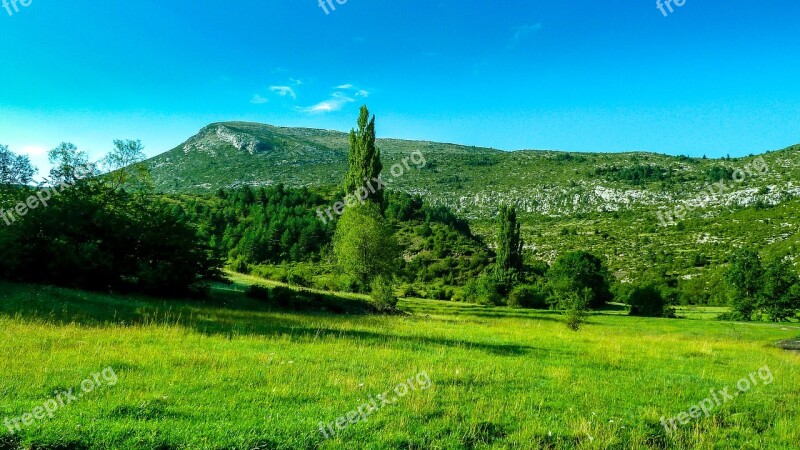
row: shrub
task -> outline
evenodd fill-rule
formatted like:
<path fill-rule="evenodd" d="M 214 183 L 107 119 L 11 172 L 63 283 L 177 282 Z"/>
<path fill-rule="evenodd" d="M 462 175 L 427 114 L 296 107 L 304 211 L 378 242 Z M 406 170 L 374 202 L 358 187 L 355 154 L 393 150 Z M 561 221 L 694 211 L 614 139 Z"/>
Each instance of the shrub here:
<path fill-rule="evenodd" d="M 464 288 L 463 293 L 464 301 L 474 303 L 485 305 L 498 305 L 502 304 L 502 297 L 499 292 L 499 287 L 496 281 L 487 275 L 483 275 L 476 279 L 470 280 Z"/>
<path fill-rule="evenodd" d="M 232 270 L 238 273 L 245 274 L 249 274 L 250 272 L 250 267 L 245 261 L 238 259 L 237 260 L 233 262 L 231 266 Z"/>
<path fill-rule="evenodd" d="M 297 268 L 291 269 L 286 278 L 286 279 L 289 284 L 303 287 L 307 287 L 311 285 L 312 280 L 310 275 L 306 273 L 301 269 Z"/>
<path fill-rule="evenodd" d="M 536 285 L 521 285 L 514 288 L 511 292 L 508 299 L 508 306 L 516 308 L 548 309 L 548 305 L 546 301 L 547 297 L 544 287 L 538 284 Z"/>
<path fill-rule="evenodd" d="M 358 280 L 348 275 L 340 275 L 337 279 L 336 283 L 337 285 L 337 290 L 344 292 L 354 293 L 360 291 Z"/>
<path fill-rule="evenodd" d="M 377 276 L 372 284 L 371 298 L 376 308 L 380 311 L 394 311 L 398 302 L 398 299 L 394 293 L 394 288 L 392 280 L 390 278 L 383 276 Z"/>
<path fill-rule="evenodd" d="M 565 325 L 571 330 L 578 331 L 588 314 L 588 304 L 592 294 L 589 288 L 585 288 L 581 294 L 572 292 L 568 293 L 561 303 L 565 308 Z"/>
<path fill-rule="evenodd" d="M 549 297 L 548 301 L 559 309 L 569 309 L 562 304 L 565 298 L 575 296 L 582 297 L 588 292 L 589 296 L 588 303 L 588 308 L 600 308 L 613 299 L 610 289 L 611 275 L 602 260 L 593 254 L 581 251 L 577 251 L 561 255 L 550 268 L 547 274 Z"/>
<path fill-rule="evenodd" d="M 409 298 L 413 297 L 416 298 L 420 296 L 419 294 L 414 287 L 415 286 L 409 285 L 407 285 L 403 287 L 402 291 L 401 296 L 405 298 Z"/>
<path fill-rule="evenodd" d="M 652 285 L 645 285 L 634 288 L 630 293 L 626 302 L 631 306 L 630 315 L 634 316 L 651 317 L 666 317 L 674 314 L 669 314 L 670 310 L 667 306 L 667 302 L 659 289 Z"/>

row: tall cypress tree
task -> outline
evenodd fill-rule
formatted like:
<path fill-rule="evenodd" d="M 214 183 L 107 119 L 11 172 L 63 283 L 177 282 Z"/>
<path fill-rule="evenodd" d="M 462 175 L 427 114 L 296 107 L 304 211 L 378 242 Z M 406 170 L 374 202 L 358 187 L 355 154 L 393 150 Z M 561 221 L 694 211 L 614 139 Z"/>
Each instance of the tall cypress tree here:
<path fill-rule="evenodd" d="M 502 290 L 506 293 L 512 289 L 514 283 L 518 280 L 523 268 L 523 256 L 522 254 L 524 242 L 521 238 L 521 225 L 517 219 L 517 211 L 515 206 L 510 206 L 503 205 L 500 209 L 498 220 L 497 255 L 495 266 L 495 276 L 500 285 Z"/>
<path fill-rule="evenodd" d="M 351 130 L 350 137 L 349 170 L 344 185 L 345 194 L 352 194 L 358 189 L 365 186 L 374 178 L 379 176 L 383 168 L 380 156 L 380 151 L 375 144 L 376 135 L 375 130 L 375 117 L 370 118 L 368 109 L 366 105 L 361 107 L 358 122 L 358 130 Z M 379 190 L 374 193 L 370 193 L 368 199 L 379 205 L 383 203 L 383 192 Z"/>

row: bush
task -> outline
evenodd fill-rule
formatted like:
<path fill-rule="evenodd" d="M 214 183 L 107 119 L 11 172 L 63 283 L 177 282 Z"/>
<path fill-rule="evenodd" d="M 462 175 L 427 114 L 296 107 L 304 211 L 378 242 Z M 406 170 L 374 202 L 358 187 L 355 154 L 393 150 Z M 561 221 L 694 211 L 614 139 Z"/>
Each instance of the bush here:
<path fill-rule="evenodd" d="M 337 278 L 336 284 L 339 291 L 344 292 L 355 293 L 360 291 L 359 282 L 355 278 L 348 275 L 342 275 Z"/>
<path fill-rule="evenodd" d="M 420 295 L 412 285 L 407 285 L 403 287 L 402 291 L 401 296 L 405 298 L 418 298 Z"/>
<path fill-rule="evenodd" d="M 543 286 L 539 285 L 521 285 L 514 288 L 511 292 L 508 299 L 508 306 L 518 308 L 548 309 L 548 305 L 546 301 L 547 296 Z"/>
<path fill-rule="evenodd" d="M 602 260 L 593 254 L 581 251 L 577 251 L 561 255 L 548 270 L 547 276 L 549 297 L 548 301 L 558 309 L 569 309 L 561 303 L 569 297 L 574 296 L 582 297 L 588 292 L 589 296 L 587 307 L 592 308 L 600 308 L 613 299 L 610 289 L 611 275 Z"/>
<path fill-rule="evenodd" d="M 383 276 L 377 276 L 372 284 L 371 298 L 376 308 L 380 311 L 394 311 L 398 302 L 398 299 L 394 293 L 394 288 L 392 280 L 390 278 Z"/>
<path fill-rule="evenodd" d="M 238 273 L 245 274 L 249 274 L 250 272 L 250 267 L 245 261 L 238 259 L 232 263 L 231 266 L 232 270 Z"/>
<path fill-rule="evenodd" d="M 289 284 L 304 287 L 309 287 L 312 281 L 312 277 L 301 269 L 297 268 L 294 268 L 290 270 L 286 279 Z"/>
<path fill-rule="evenodd" d="M 634 316 L 651 317 L 665 317 L 669 315 L 668 312 L 667 303 L 659 289 L 652 285 L 645 285 L 634 288 L 630 293 L 627 302 L 630 306 L 630 315 Z"/>
<path fill-rule="evenodd" d="M 502 297 L 499 292 L 499 287 L 497 282 L 487 275 L 483 275 L 476 279 L 470 280 L 465 286 L 462 294 L 465 302 L 467 302 L 493 306 L 502 304 Z"/>
<path fill-rule="evenodd" d="M 565 308 L 564 314 L 565 316 L 565 325 L 571 330 L 578 331 L 588 314 L 588 308 L 589 300 L 592 295 L 590 289 L 586 288 L 580 294 L 572 292 L 567 294 L 566 298 L 563 299 L 562 304 Z"/>

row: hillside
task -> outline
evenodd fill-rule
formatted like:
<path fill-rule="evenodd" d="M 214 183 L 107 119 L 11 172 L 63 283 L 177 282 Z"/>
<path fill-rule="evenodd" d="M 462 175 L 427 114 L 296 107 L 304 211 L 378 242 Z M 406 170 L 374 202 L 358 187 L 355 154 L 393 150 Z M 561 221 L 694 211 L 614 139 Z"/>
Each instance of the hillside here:
<path fill-rule="evenodd" d="M 554 216 L 663 206 L 697 197 L 712 176 L 724 169 L 734 170 L 757 164 L 754 157 L 724 160 L 697 159 L 645 153 L 570 153 L 547 151 L 525 151 L 505 152 L 491 149 L 421 141 L 379 139 L 378 144 L 383 154 L 386 170 L 417 150 L 423 153 L 426 164 L 420 171 L 413 170 L 396 179 L 393 188 L 423 195 L 433 202 L 446 204 L 470 218 L 486 217 L 503 200 L 515 200 L 528 213 Z M 252 123 L 232 122 L 211 124 L 180 146 L 150 160 L 157 187 L 163 192 L 202 192 L 245 184 L 303 186 L 338 185 L 346 168 L 349 137 L 344 133 L 312 129 L 277 127 Z M 749 205 L 761 198 L 771 204 L 779 202 L 782 195 L 800 193 L 800 186 L 792 183 L 800 167 L 800 146 L 762 155 L 770 171 L 749 177 L 722 196 L 713 195 L 708 205 Z M 759 196 L 761 187 L 770 187 L 770 193 Z M 637 170 L 650 165 L 653 172 Z"/>
<path fill-rule="evenodd" d="M 583 247 L 604 255 L 620 280 L 657 265 L 686 278 L 696 277 L 717 263 L 724 263 L 731 248 L 746 245 L 768 248 L 768 253 L 795 253 L 797 246 L 799 200 L 795 200 L 800 188 L 796 181 L 800 173 L 800 146 L 744 158 L 710 159 L 666 156 L 650 153 L 569 153 L 549 151 L 522 151 L 510 152 L 432 142 L 378 139 L 390 188 L 421 195 L 432 204 L 445 204 L 470 221 L 479 234 L 491 235 L 490 219 L 501 201 L 517 201 L 524 213 L 524 234 L 530 250 L 538 257 L 551 262 L 558 253 Z M 209 193 L 217 189 L 243 185 L 266 186 L 282 183 L 296 187 L 331 187 L 339 185 L 347 165 L 348 135 L 339 132 L 235 122 L 211 124 L 180 146 L 149 161 L 158 191 L 174 193 Z M 392 179 L 389 168 L 416 151 L 421 151 L 426 163 L 419 171 L 413 164 L 399 177 Z M 699 207 L 691 211 L 683 210 L 683 205 Z"/>

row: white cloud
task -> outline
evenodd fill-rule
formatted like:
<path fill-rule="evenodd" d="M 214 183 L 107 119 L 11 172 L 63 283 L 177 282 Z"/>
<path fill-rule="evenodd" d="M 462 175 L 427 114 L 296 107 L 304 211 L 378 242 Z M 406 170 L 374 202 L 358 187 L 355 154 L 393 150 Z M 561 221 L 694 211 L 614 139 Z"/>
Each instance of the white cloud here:
<path fill-rule="evenodd" d="M 358 98 L 367 98 L 370 94 L 367 90 L 361 89 L 352 84 L 348 83 L 337 86 L 329 98 L 312 106 L 303 108 L 296 108 L 300 111 L 308 113 L 325 113 L 338 111 L 342 109 L 346 104 L 356 102 Z"/>
<path fill-rule="evenodd" d="M 341 92 L 334 92 L 331 96 L 331 98 L 310 107 L 300 109 L 308 113 L 324 113 L 337 111 L 341 110 L 344 105 L 355 101 L 354 99 Z"/>
<path fill-rule="evenodd" d="M 293 99 L 297 98 L 296 94 L 292 88 L 287 86 L 272 86 L 269 88 L 271 92 L 275 93 L 280 96 L 284 97 L 289 96 Z"/>
<path fill-rule="evenodd" d="M 255 94 L 251 100 L 250 99 L 250 103 L 255 104 L 263 104 L 268 102 L 268 99 L 265 98 L 258 94 Z"/>

